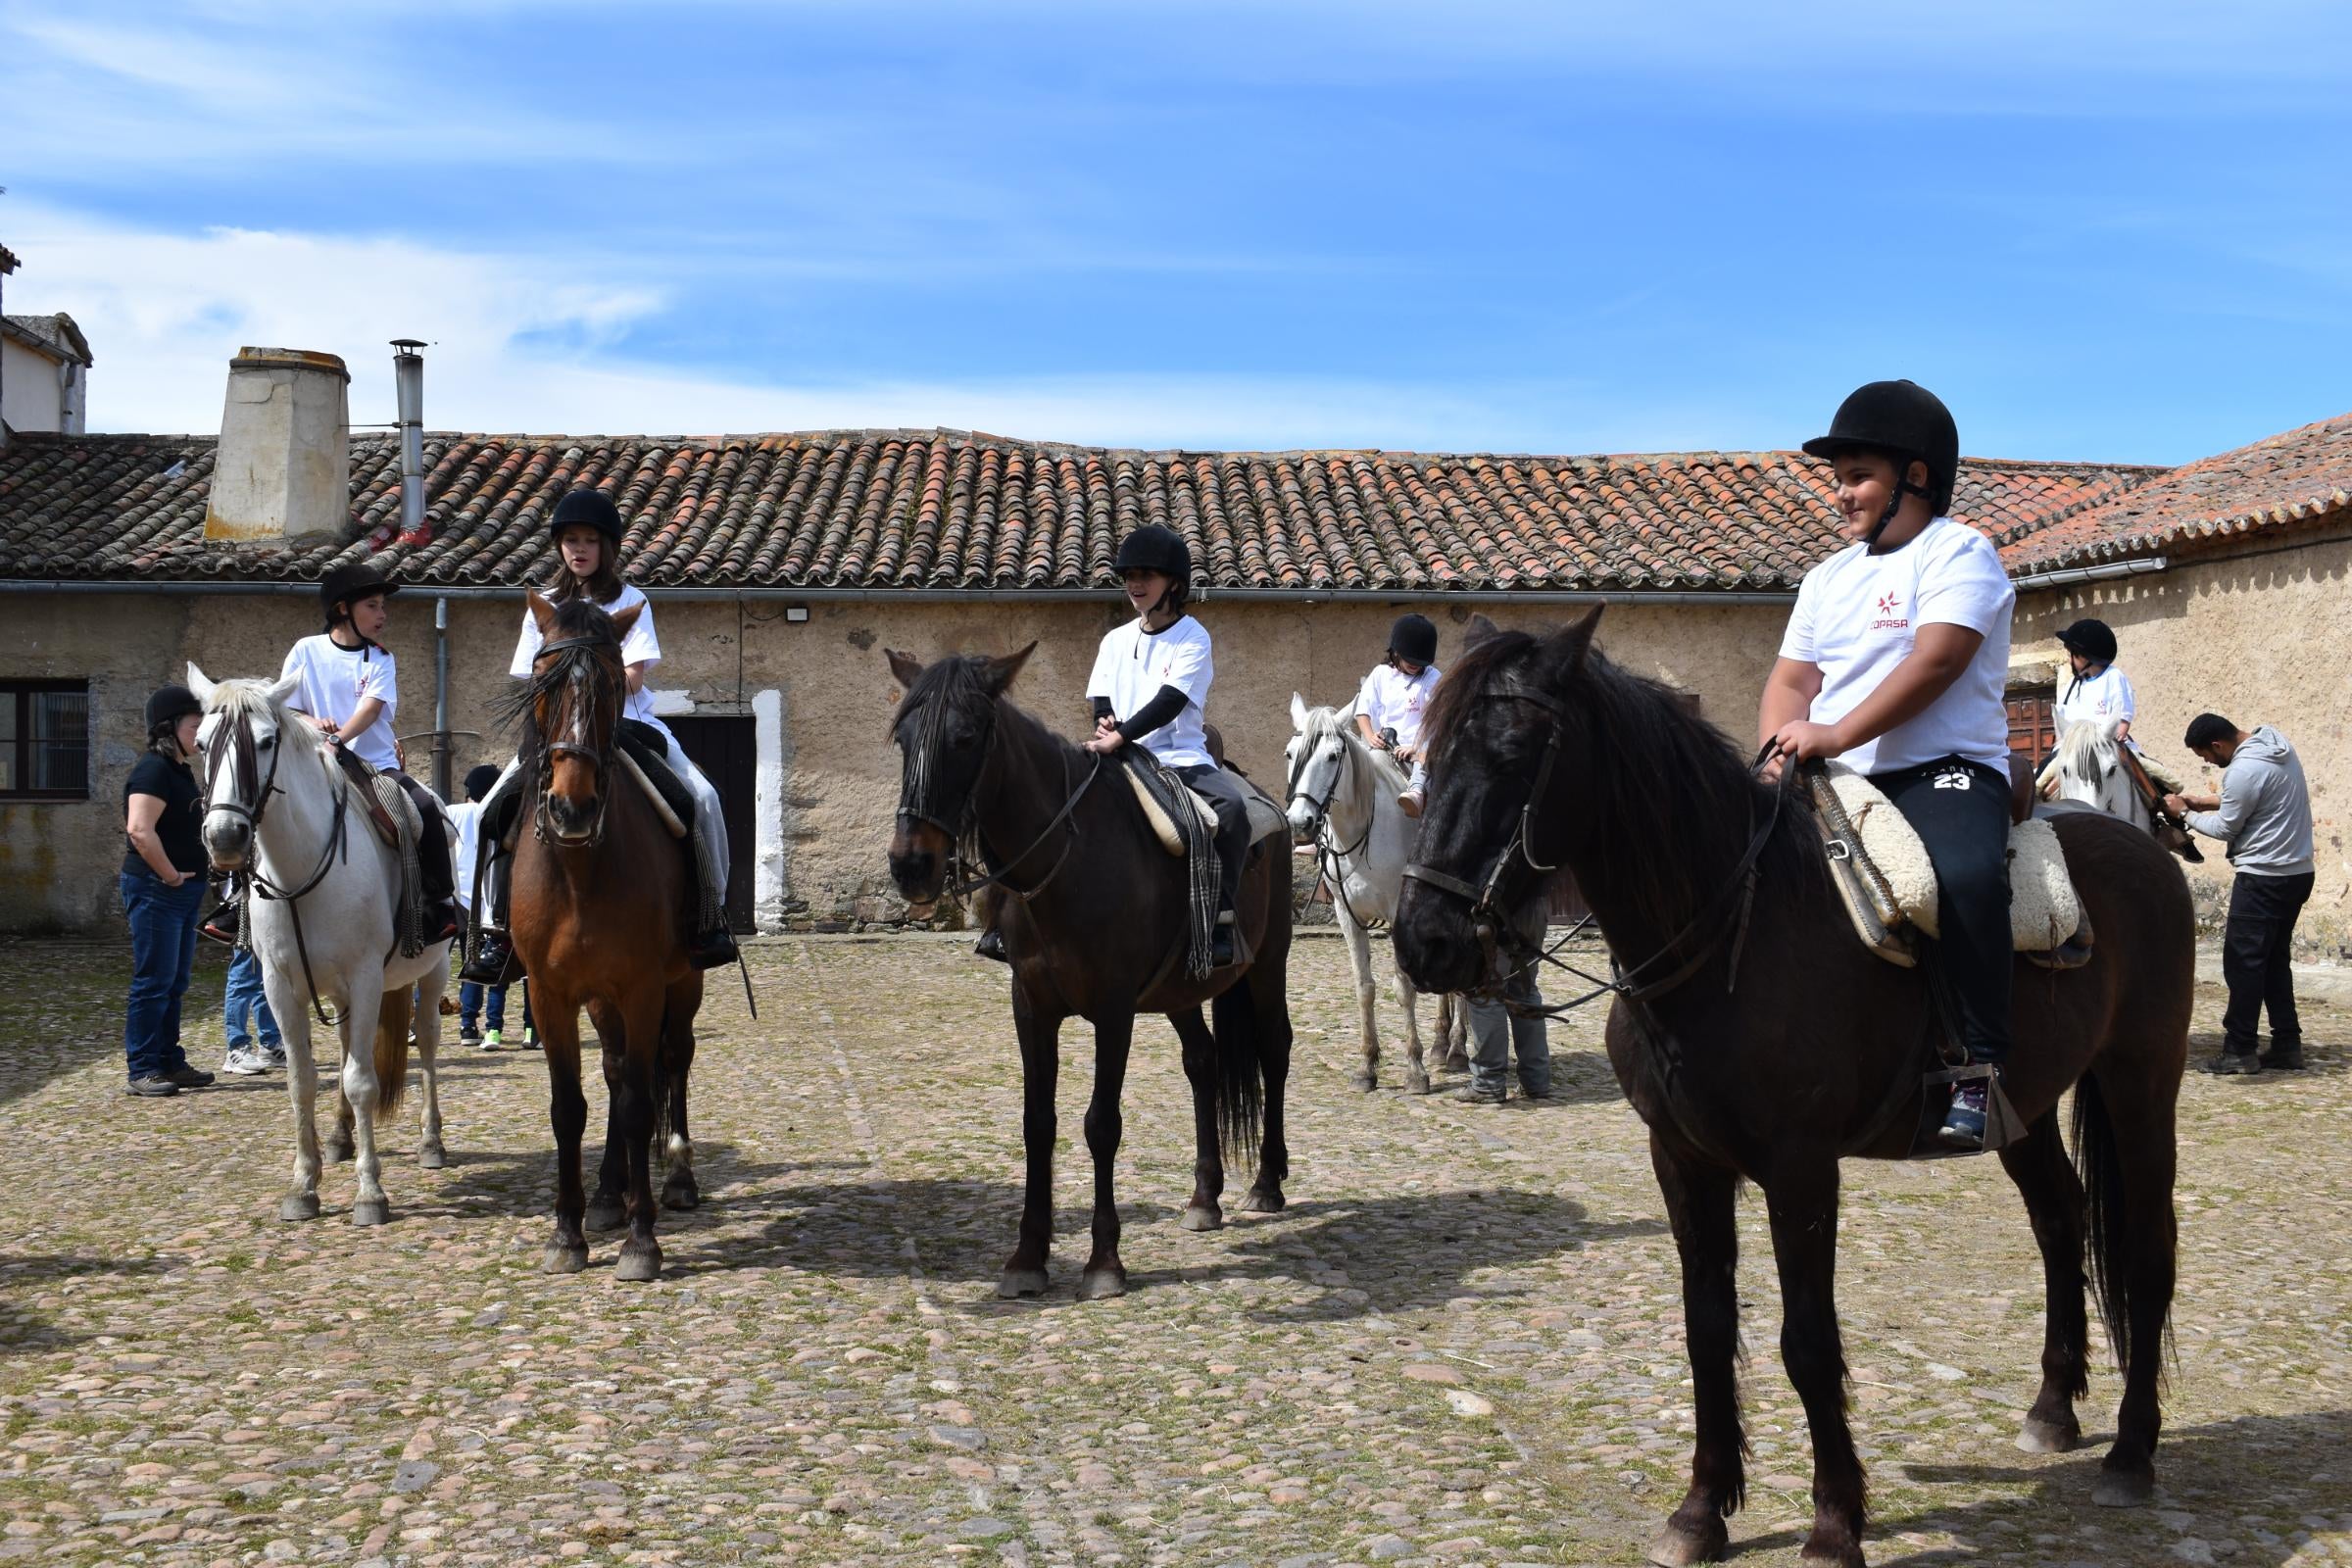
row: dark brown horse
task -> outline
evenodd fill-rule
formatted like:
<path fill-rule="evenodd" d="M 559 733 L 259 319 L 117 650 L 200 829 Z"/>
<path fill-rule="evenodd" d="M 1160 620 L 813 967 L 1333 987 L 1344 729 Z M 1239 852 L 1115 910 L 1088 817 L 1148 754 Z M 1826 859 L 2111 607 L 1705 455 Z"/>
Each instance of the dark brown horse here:
<path fill-rule="evenodd" d="M 1538 892 L 1537 867 L 1566 863 L 1597 918 L 1622 976 L 1606 1031 L 1618 1081 L 1650 1129 L 1651 1157 L 1680 1252 L 1697 1421 L 1690 1489 L 1649 1550 L 1652 1561 L 1673 1566 L 1721 1556 L 1745 1487 L 1739 1395 L 1734 1193 L 1743 1178 L 1764 1189 L 1784 1303 L 1783 1357 L 1806 1410 L 1814 1450 L 1814 1518 L 1806 1559 L 1860 1565 L 1866 1485 L 1847 1428 L 1845 1371 L 1833 1293 L 1840 1158 L 1903 1156 L 1914 1141 L 1933 1016 L 1923 972 L 1892 966 L 1863 949 L 1839 906 L 1806 807 L 1758 782 L 1719 732 L 1684 711 L 1664 686 L 1620 672 L 1590 646 L 1598 612 L 1549 637 L 1491 632 L 1454 665 L 1432 708 L 1433 788 L 1417 853 L 1433 878 L 1409 883 L 1396 927 L 1399 960 L 1429 990 L 1494 985 L 1508 913 Z M 2074 1403 L 2085 1391 L 2084 1257 L 2126 1380 L 2116 1435 L 2093 1496 L 2111 1505 L 2148 1500 L 2159 1426 L 2158 1381 L 2176 1271 L 2174 1114 L 2185 1056 L 2194 953 L 2191 906 L 2180 873 L 2151 838 L 2111 817 L 2069 812 L 2056 825 L 2096 937 L 2087 966 L 2059 974 L 2020 965 L 2008 1093 L 2030 1132 L 1999 1154 L 2027 1205 L 2047 1274 L 2042 1381 L 2019 1443 L 2033 1451 L 2066 1450 L 2081 1439 Z M 1948 1227 L 1950 1279 L 1969 1298 L 1971 1213 L 1955 1206 Z M 2079 1179 L 2062 1145 L 2055 1105 L 2072 1084 Z M 1754 850 L 1753 905 L 1742 917 L 1740 863 Z"/>
<path fill-rule="evenodd" d="M 1123 1128 L 1120 1098 L 1137 1012 L 1164 1012 L 1178 1034 L 1196 1109 L 1196 1185 L 1181 1223 L 1191 1231 L 1221 1226 L 1225 1157 L 1242 1157 L 1263 1121 L 1256 1180 L 1240 1204 L 1245 1211 L 1280 1211 L 1288 1168 L 1282 1110 L 1292 1040 L 1285 986 L 1292 918 L 1288 852 L 1253 854 L 1234 904 L 1249 961 L 1189 979 L 1182 958 L 1187 917 L 1186 868 L 1154 839 L 1114 759 L 1099 759 L 1054 734 L 1004 697 L 1031 650 L 1007 658 L 949 657 L 926 668 L 906 655 L 885 651 L 905 693 L 893 725 L 903 756 L 903 794 L 888 861 L 897 887 L 913 905 L 939 898 L 959 841 L 968 832 L 999 890 L 999 922 L 1012 964 L 1012 1006 L 1022 1058 L 1026 1185 L 1017 1244 L 1001 1276 L 1001 1297 L 1043 1294 L 1051 1243 L 1059 1027 L 1074 1015 L 1095 1025 L 1097 1073 L 1084 1130 L 1094 1164 L 1093 1247 L 1078 1292 L 1084 1300 L 1122 1295 L 1126 1285 L 1112 1174 Z"/>
<path fill-rule="evenodd" d="M 659 1125 L 667 1126 L 668 1175 L 661 1196 L 671 1207 L 690 1208 L 699 1201 L 687 1130 L 687 1083 L 704 982 L 686 956 L 696 890 L 690 865 L 618 753 L 617 732 L 627 693 L 619 644 L 639 611 L 633 608 L 613 616 L 582 598 L 554 606 L 533 592 L 528 604 L 545 641 L 514 709 L 521 723 L 521 782 L 528 821 L 517 835 L 511 902 L 512 939 L 529 978 L 533 1015 L 549 1067 L 559 1184 L 555 1234 L 545 1256 L 550 1272 L 575 1272 L 587 1266 L 584 1222 L 602 1230 L 628 1224 L 615 1272 L 621 1280 L 651 1280 L 661 1271 L 650 1147 Z M 599 1038 L 610 1100 L 607 1139 L 595 1202 L 584 1200 L 579 1156 L 587 1109 L 581 1086 L 579 1012 L 584 1006 Z"/>

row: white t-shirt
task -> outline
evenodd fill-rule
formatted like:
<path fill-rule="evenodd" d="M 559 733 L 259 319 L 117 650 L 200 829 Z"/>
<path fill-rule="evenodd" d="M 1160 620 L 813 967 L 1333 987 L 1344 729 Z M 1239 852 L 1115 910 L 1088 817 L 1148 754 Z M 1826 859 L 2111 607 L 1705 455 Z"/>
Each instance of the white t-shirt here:
<path fill-rule="evenodd" d="M 601 608 L 613 616 L 633 607 L 644 607 L 622 640 L 621 657 L 625 665 L 642 662 L 649 667 L 659 663 L 662 658 L 655 628 L 653 611 L 643 592 L 633 584 L 623 584 L 614 600 Z M 521 632 L 509 673 L 516 679 L 528 678 L 544 639 L 527 605 L 522 615 Z M 655 714 L 651 692 L 642 686 L 630 694 L 622 711 L 625 717 L 646 723 L 662 732 L 666 744 L 672 740 L 666 727 Z"/>
<path fill-rule="evenodd" d="M 362 700 L 372 697 L 384 705 L 377 718 L 357 736 L 345 738 L 350 750 L 377 769 L 396 769 L 395 721 L 398 702 L 395 659 L 389 652 L 367 644 L 353 651 L 341 648 L 325 633 L 303 638 L 289 651 L 279 675 L 300 674 L 301 682 L 285 706 L 304 713 L 340 722 L 348 720 Z"/>
<path fill-rule="evenodd" d="M 1085 695 L 1108 699 L 1114 719 L 1123 721 L 1148 704 L 1165 686 L 1174 686 L 1189 699 L 1175 718 L 1138 741 L 1171 768 L 1210 764 L 1202 724 L 1205 701 L 1214 676 L 1209 632 L 1197 620 L 1186 614 L 1158 634 L 1145 633 L 1140 616 L 1103 635 Z"/>
<path fill-rule="evenodd" d="M 1356 714 L 1369 719 L 1375 732 L 1393 727 L 1399 747 L 1417 747 L 1420 728 L 1428 706 L 1442 676 L 1436 665 L 1426 666 L 1418 676 L 1407 676 L 1390 663 L 1374 666 L 1363 682 L 1355 702 Z"/>
<path fill-rule="evenodd" d="M 2112 663 L 2095 674 L 2079 678 L 2069 670 L 2059 676 L 2058 696 L 2053 709 L 2054 722 L 2061 736 L 2072 722 L 2088 721 L 2104 730 L 2118 720 L 2134 720 L 2136 711 L 2135 694 L 2130 679 Z"/>
<path fill-rule="evenodd" d="M 476 864 L 481 803 L 466 801 L 448 805 L 445 809 L 454 830 L 453 863 L 456 899 L 462 906 L 469 908 Z"/>
<path fill-rule="evenodd" d="M 1913 650 L 1918 625 L 1950 624 L 1980 632 L 1983 639 L 1967 669 L 1924 712 L 1839 759 L 1863 774 L 1893 771 L 1955 756 L 2007 772 L 2009 750 L 2004 697 L 2015 594 L 1991 542 L 1969 526 L 1939 516 L 1904 547 L 1879 556 L 1858 542 L 1817 565 L 1805 575 L 1784 638 L 1780 657 L 1816 664 L 1823 682 L 1808 715 L 1816 723 L 1835 723 L 1866 700 Z"/>

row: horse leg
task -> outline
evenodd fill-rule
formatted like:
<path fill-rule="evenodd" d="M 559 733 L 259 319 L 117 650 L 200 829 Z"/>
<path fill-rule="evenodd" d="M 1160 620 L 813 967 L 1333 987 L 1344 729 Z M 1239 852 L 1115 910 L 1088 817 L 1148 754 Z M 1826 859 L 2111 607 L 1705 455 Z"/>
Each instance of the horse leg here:
<path fill-rule="evenodd" d="M 2101 1302 L 2125 1376 L 2125 1393 L 2118 1410 L 2116 1441 L 2104 1459 L 2092 1500 L 2103 1506 L 2132 1506 L 2151 1501 L 2154 1489 L 2153 1454 L 2161 1425 L 2159 1380 L 2175 1278 L 2178 1239 L 2173 1195 L 2176 1164 L 2175 1118 L 2178 1078 L 2152 1070 L 2150 1064 L 2115 1062 L 2102 1055 L 2090 1078 L 2077 1086 L 2078 1144 L 2088 1185 Z"/>
<path fill-rule="evenodd" d="M 639 994 L 611 1029 L 601 1007 L 594 1013 L 603 1043 L 604 1070 L 615 1125 L 625 1153 L 628 1233 L 621 1246 L 614 1278 L 623 1281 L 651 1281 L 661 1275 L 662 1253 L 655 1232 L 658 1207 L 651 1181 L 651 1144 L 657 1119 L 657 1075 L 661 1031 L 661 997 Z"/>
<path fill-rule="evenodd" d="M 661 1196 L 663 1205 L 672 1209 L 687 1210 L 699 1206 L 700 1193 L 693 1165 L 693 1150 L 688 1126 L 687 1088 L 696 1043 L 692 1022 L 700 1004 L 700 980 L 672 988 L 665 1002 L 664 1028 L 659 1070 L 666 1076 L 667 1086 L 664 1107 L 667 1130 L 665 1152 L 668 1168 Z"/>
<path fill-rule="evenodd" d="M 2054 1108 L 2034 1123 L 2027 1137 L 1999 1151 L 1999 1158 L 2025 1201 L 2045 1269 L 2045 1332 L 2040 1389 L 2027 1415 L 2016 1445 L 2027 1452 L 2069 1452 L 2082 1438 L 2074 1404 L 2086 1391 L 2086 1321 L 2082 1265 L 2086 1204 L 2082 1184 L 2066 1155 Z"/>
<path fill-rule="evenodd" d="M 1252 967 L 1248 978 L 1256 1009 L 1255 1024 L 1261 1081 L 1263 1085 L 1261 1138 L 1256 1175 L 1238 1206 L 1243 1212 L 1280 1212 L 1288 1205 L 1282 1185 L 1289 1175 L 1284 1106 L 1294 1038 L 1287 1005 L 1287 981 L 1284 969 Z"/>
<path fill-rule="evenodd" d="M 1225 1221 L 1221 1204 L 1224 1177 L 1215 1104 L 1216 1061 L 1214 1036 L 1199 1006 L 1167 1015 L 1180 1040 L 1184 1069 L 1192 1090 L 1196 1128 L 1195 1187 L 1180 1223 L 1188 1231 L 1201 1232 L 1219 1229 Z"/>
<path fill-rule="evenodd" d="M 626 1222 L 626 1143 L 618 1096 L 611 1090 L 611 1042 L 616 1036 L 609 1035 L 592 1009 L 591 1018 L 597 1025 L 607 1058 L 608 1119 L 597 1183 L 584 1211 L 584 1224 L 590 1231 L 605 1232 L 618 1229 Z"/>
<path fill-rule="evenodd" d="M 1696 1433 L 1689 1493 L 1648 1548 L 1648 1561 L 1669 1568 L 1722 1559 L 1728 1548 L 1727 1517 L 1744 1503 L 1744 1445 L 1738 1377 L 1740 1339 L 1736 1278 L 1738 1244 L 1734 1202 L 1738 1179 L 1733 1171 L 1675 1151 L 1653 1130 L 1650 1136 L 1651 1158 L 1681 1260 L 1688 1358 L 1692 1369 Z"/>
<path fill-rule="evenodd" d="M 1001 1275 L 997 1294 L 1004 1298 L 1043 1294 L 1049 1286 L 1046 1265 L 1051 1247 L 1053 1223 L 1053 1156 L 1057 1128 L 1055 1105 L 1060 1017 L 1037 1014 L 1022 987 L 1015 985 L 1012 1007 L 1023 1064 L 1023 1131 L 1025 1169 L 1023 1207 L 1016 1245 Z"/>
<path fill-rule="evenodd" d="M 1344 887 L 1334 887 L 1335 913 L 1348 946 L 1359 1010 L 1359 1041 L 1362 1064 L 1350 1080 L 1353 1087 L 1367 1094 L 1376 1089 L 1380 1051 L 1376 1011 L 1376 990 L 1368 935 L 1347 906 Z"/>
<path fill-rule="evenodd" d="M 318 1193 L 322 1154 L 316 1123 L 318 1077 L 307 999 L 288 996 L 291 1007 L 272 997 L 272 1010 L 281 1021 L 281 1035 L 288 1061 L 287 1080 L 297 1142 L 292 1188 L 281 1200 L 278 1212 L 281 1220 L 298 1221 L 316 1218 L 320 1210 Z M 269 989 L 266 971 L 265 990 Z"/>
<path fill-rule="evenodd" d="M 1115 1159 L 1124 1133 L 1120 1101 L 1132 1044 L 1133 1014 L 1113 1013 L 1096 1021 L 1096 1068 L 1094 1088 L 1083 1126 L 1094 1168 L 1094 1197 L 1092 1220 L 1092 1250 L 1082 1273 L 1078 1296 L 1081 1300 L 1104 1299 L 1126 1294 L 1126 1270 L 1119 1256 L 1120 1223 L 1115 1200 Z"/>
<path fill-rule="evenodd" d="M 353 1161 L 356 1156 L 356 1141 L 353 1112 L 341 1086 L 339 1068 L 335 1085 L 336 1103 L 336 1116 L 334 1129 L 326 1140 L 324 1151 L 325 1157 L 331 1162 L 344 1163 Z"/>
<path fill-rule="evenodd" d="M 581 1083 L 578 1005 L 571 998 L 553 995 L 534 978 L 534 1018 L 549 1070 L 551 1125 L 555 1136 L 558 1185 L 555 1231 L 543 1257 L 547 1272 L 577 1273 L 587 1266 L 588 1250 L 582 1226 L 585 1199 L 581 1177 L 580 1152 L 587 1108 Z"/>
<path fill-rule="evenodd" d="M 429 986 L 419 985 L 414 1032 L 417 1047 L 423 1086 L 423 1106 L 418 1158 L 421 1169 L 440 1169 L 447 1164 L 437 1088 L 437 1050 L 439 1041 L 441 993 L 445 988 L 446 965 L 440 982 Z"/>
<path fill-rule="evenodd" d="M 1470 1067 L 1467 1048 L 1468 1010 L 1461 997 L 1448 993 L 1442 999 L 1439 1031 L 1439 1039 L 1443 1049 L 1440 1069 L 1451 1073 L 1465 1073 Z"/>
<path fill-rule="evenodd" d="M 1400 962 L 1396 962 L 1392 947 L 1392 958 L 1395 975 L 1396 996 L 1403 1015 L 1407 1056 L 1406 1091 L 1411 1094 L 1424 1095 L 1430 1092 L 1431 1085 L 1425 1063 L 1424 1046 L 1417 1014 L 1417 994 Z"/>
<path fill-rule="evenodd" d="M 385 1224 L 390 1217 L 388 1201 L 380 1184 L 380 1161 L 375 1139 L 375 1113 L 381 1089 L 376 1076 L 374 1050 L 383 986 L 380 973 L 365 972 L 351 979 L 341 1027 L 344 1049 L 341 1085 L 355 1142 L 357 1186 L 352 1217 L 356 1225 Z"/>
<path fill-rule="evenodd" d="M 1782 1348 L 1785 1365 L 1805 1408 L 1814 1455 L 1813 1484 L 1814 1525 L 1801 1553 L 1802 1560 L 1862 1568 L 1866 1487 L 1846 1417 L 1846 1369 L 1835 1308 L 1834 1280 L 1839 1175 L 1834 1155 L 1779 1170 L 1765 1190 L 1784 1305 Z"/>

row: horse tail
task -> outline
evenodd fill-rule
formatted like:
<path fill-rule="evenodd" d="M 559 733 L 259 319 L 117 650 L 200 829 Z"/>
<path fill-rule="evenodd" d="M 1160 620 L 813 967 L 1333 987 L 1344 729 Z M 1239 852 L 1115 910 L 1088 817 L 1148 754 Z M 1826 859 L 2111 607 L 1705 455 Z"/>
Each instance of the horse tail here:
<path fill-rule="evenodd" d="M 1247 970 L 1237 982 L 1211 1000 L 1211 1024 L 1216 1057 L 1214 1102 L 1223 1160 L 1230 1169 L 1241 1169 L 1254 1164 L 1261 1121 L 1263 1096 L 1255 1007 L 1251 992 L 1253 976 Z"/>
<path fill-rule="evenodd" d="M 415 1008 L 416 987 L 412 982 L 387 989 L 380 1000 L 373 1053 L 373 1061 L 378 1090 L 374 1119 L 380 1123 L 393 1117 L 405 1099 L 410 1037 Z"/>
<path fill-rule="evenodd" d="M 2113 1122 L 2096 1077 L 2086 1074 L 2076 1086 L 2072 1119 L 2076 1160 L 2087 1200 L 2086 1260 L 2092 1293 L 2119 1366 L 2129 1369 L 2140 1353 L 2153 1353 L 2156 1348 L 2132 1343 L 2132 1279 L 2126 1180 Z"/>

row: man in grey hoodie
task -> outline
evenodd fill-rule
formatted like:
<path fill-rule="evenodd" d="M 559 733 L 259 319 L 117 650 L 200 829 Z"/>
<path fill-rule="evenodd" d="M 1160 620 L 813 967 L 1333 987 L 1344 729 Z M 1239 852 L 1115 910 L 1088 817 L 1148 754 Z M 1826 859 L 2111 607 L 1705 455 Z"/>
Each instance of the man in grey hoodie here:
<path fill-rule="evenodd" d="M 2292 934 L 2298 915 L 2313 891 L 2316 867 L 2312 810 L 2300 760 L 2284 736 L 2267 724 L 2246 732 L 2222 715 L 2207 712 L 2190 723 L 2184 743 L 2200 760 L 2225 769 L 2219 795 L 2168 796 L 2167 804 L 2193 831 L 2224 842 L 2235 872 L 2225 932 L 2224 972 L 2229 991 L 2223 1053 L 2205 1065 L 2208 1072 L 2231 1074 L 2302 1067 L 2301 1038 L 2290 966 Z M 2257 1034 L 2267 1005 L 2273 1050 L 2257 1056 Z"/>

